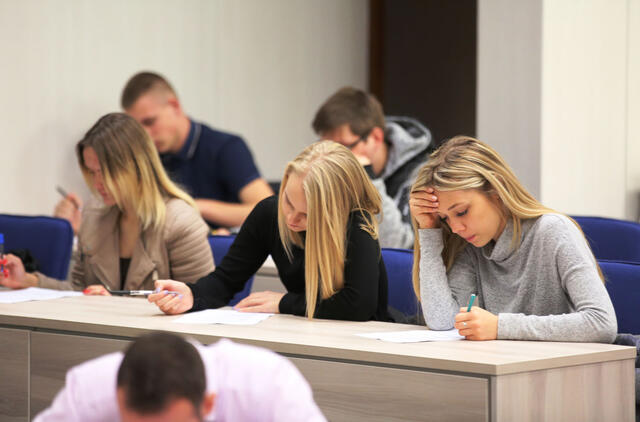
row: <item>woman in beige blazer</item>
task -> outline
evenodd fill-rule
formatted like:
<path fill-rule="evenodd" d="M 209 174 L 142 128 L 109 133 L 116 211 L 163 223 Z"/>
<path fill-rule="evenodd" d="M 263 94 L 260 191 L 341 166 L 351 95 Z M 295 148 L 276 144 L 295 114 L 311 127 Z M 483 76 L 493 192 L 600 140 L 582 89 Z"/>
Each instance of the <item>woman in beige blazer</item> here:
<path fill-rule="evenodd" d="M 214 266 L 212 253 L 207 239 L 208 227 L 200 216 L 192 198 L 173 183 L 165 172 L 153 143 L 141 125 L 128 115 L 121 113 L 112 113 L 101 117 L 76 146 L 78 161 L 88 186 L 101 200 L 88 205 L 82 212 L 82 222 L 78 235 L 78 246 L 74 258 L 74 264 L 69 281 L 54 280 L 40 273 L 26 274 L 19 258 L 8 254 L 9 277 L 0 279 L 0 284 L 14 288 L 35 286 L 48 288 L 82 290 L 87 294 L 109 294 L 107 290 L 129 290 L 152 289 L 156 279 L 175 279 L 187 282 L 193 282 L 213 271 Z"/>

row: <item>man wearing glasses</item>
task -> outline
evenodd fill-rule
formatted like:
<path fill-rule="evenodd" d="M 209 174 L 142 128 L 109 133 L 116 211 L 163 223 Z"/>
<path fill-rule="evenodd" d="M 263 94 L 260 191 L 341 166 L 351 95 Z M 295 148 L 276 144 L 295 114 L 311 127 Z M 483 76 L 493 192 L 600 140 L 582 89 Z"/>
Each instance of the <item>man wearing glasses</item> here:
<path fill-rule="evenodd" d="M 351 87 L 344 87 L 327 99 L 317 112 L 312 123 L 313 130 L 323 139 L 333 140 L 349 148 L 363 165 L 381 195 L 383 204 L 383 215 L 379 229 L 381 247 L 412 248 L 414 238 L 408 202 L 411 186 L 419 169 L 434 148 L 430 131 L 416 120 L 405 117 L 385 117 L 380 103 L 373 95 Z"/>

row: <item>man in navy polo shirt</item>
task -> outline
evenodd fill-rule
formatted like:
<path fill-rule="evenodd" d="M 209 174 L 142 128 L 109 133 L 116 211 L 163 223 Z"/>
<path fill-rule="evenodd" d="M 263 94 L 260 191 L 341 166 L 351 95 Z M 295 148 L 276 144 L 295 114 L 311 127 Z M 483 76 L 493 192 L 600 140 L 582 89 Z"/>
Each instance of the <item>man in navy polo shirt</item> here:
<path fill-rule="evenodd" d="M 267 182 L 262 178 L 254 162 L 250 151 L 241 137 L 212 129 L 204 124 L 192 120 L 185 114 L 174 90 L 165 78 L 157 74 L 149 72 L 142 72 L 133 76 L 127 83 L 122 93 L 121 104 L 123 109 L 145 128 L 154 142 L 164 165 L 170 176 L 193 196 L 202 215 L 212 227 L 239 227 L 257 202 L 273 194 Z"/>

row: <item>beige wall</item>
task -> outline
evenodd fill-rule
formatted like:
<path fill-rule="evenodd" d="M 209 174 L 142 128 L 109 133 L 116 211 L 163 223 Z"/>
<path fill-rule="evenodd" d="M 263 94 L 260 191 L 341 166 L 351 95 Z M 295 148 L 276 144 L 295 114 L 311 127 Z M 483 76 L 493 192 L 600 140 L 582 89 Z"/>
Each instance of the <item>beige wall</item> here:
<path fill-rule="evenodd" d="M 322 100 L 339 87 L 350 84 L 363 88 L 367 86 L 367 46 L 368 2 L 364 0 L 272 0 L 267 2 L 259 0 L 194 0 L 182 1 L 112 0 L 106 1 L 84 0 L 1 0 L 0 5 L 0 93 L 0 155 L 0 178 L 3 182 L 0 212 L 49 214 L 57 200 L 56 183 L 87 195 L 73 152 L 74 144 L 101 114 L 119 109 L 119 93 L 128 77 L 141 69 L 152 69 L 165 74 L 175 86 L 189 115 L 217 127 L 242 134 L 248 142 L 263 173 L 268 179 L 279 179 L 285 163 L 315 137 L 309 126 L 313 113 Z"/>
<path fill-rule="evenodd" d="M 478 89 L 478 136 L 494 145 L 513 166 L 516 173 L 544 204 L 571 215 L 598 215 L 619 218 L 638 219 L 640 183 L 640 129 L 637 116 L 640 109 L 640 10 L 640 0 L 521 0 L 516 2 L 503 0 L 479 0 Z"/>
<path fill-rule="evenodd" d="M 627 47 L 628 63 L 627 79 L 628 83 L 627 110 L 627 152 L 626 171 L 627 175 L 626 202 L 626 215 L 635 220 L 640 220 L 640 0 L 629 0 L 628 28 L 628 43 Z"/>

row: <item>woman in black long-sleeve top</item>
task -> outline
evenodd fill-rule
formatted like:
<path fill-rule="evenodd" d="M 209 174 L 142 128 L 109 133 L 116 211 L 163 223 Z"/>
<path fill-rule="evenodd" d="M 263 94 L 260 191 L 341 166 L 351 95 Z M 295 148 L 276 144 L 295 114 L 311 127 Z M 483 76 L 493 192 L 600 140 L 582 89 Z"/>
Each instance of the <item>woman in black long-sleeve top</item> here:
<path fill-rule="evenodd" d="M 156 303 L 167 314 L 225 306 L 262 264 L 269 254 L 273 259 L 288 293 L 264 292 L 253 293 L 236 305 L 236 309 L 251 312 L 276 312 L 322 318 L 353 320 L 388 320 L 387 307 L 387 277 L 377 238 L 377 222 L 375 217 L 381 210 L 380 196 L 362 167 L 347 148 L 329 141 L 322 141 L 308 147 L 286 167 L 279 196 L 267 198 L 258 204 L 246 220 L 229 251 L 215 271 L 191 285 L 171 280 L 159 280 L 155 286 L 162 292 L 149 296 L 149 300 Z M 180 294 L 167 294 L 169 290 Z"/>

